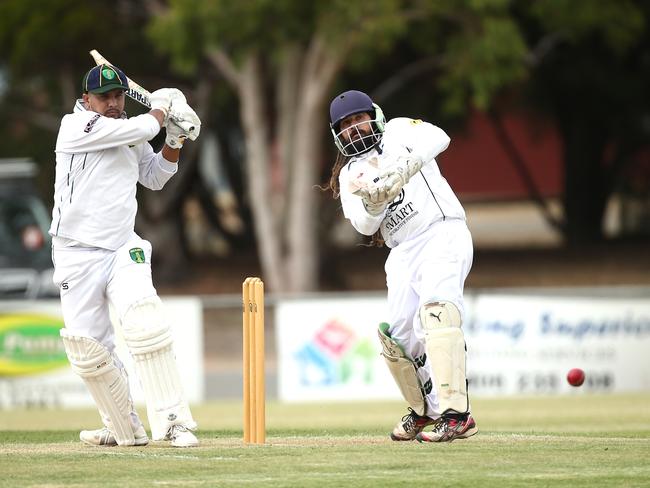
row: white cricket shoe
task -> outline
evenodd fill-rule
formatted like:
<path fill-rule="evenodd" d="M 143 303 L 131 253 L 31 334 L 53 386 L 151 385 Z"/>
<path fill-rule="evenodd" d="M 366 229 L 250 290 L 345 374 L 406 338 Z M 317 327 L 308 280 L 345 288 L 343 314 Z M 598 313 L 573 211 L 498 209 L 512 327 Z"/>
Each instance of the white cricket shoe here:
<path fill-rule="evenodd" d="M 474 435 L 479 431 L 474 420 L 469 413 L 463 419 L 442 416 L 435 424 L 432 431 L 428 432 L 423 431 L 417 434 L 416 439 L 420 442 L 450 442 L 456 439 L 464 439 Z"/>
<path fill-rule="evenodd" d="M 117 446 L 117 443 L 113 434 L 105 427 L 97 430 L 84 430 L 80 432 L 80 440 L 86 444 L 94 446 Z M 148 444 L 149 439 L 143 426 L 141 425 L 134 433 L 135 441 L 134 446 L 144 446 Z"/>
<path fill-rule="evenodd" d="M 170 440 L 173 447 L 195 447 L 199 445 L 199 442 L 196 436 L 186 426 L 182 425 L 173 425 L 168 430 L 164 440 Z"/>
<path fill-rule="evenodd" d="M 393 441 L 409 441 L 414 440 L 419 433 L 427 426 L 436 423 L 436 420 L 427 416 L 419 416 L 413 409 L 409 407 L 409 413 L 403 417 L 401 421 L 397 423 L 390 436 Z"/>

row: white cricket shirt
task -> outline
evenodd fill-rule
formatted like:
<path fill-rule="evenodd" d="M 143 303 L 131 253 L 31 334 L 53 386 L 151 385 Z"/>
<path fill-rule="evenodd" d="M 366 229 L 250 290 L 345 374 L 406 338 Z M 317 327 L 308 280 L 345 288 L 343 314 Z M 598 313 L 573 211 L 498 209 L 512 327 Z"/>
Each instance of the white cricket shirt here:
<path fill-rule="evenodd" d="M 129 118 L 113 119 L 85 109 L 78 100 L 74 112 L 63 117 L 56 144 L 56 174 L 52 222 L 49 233 L 60 238 L 87 246 L 116 250 L 133 235 L 137 210 L 136 191 L 138 182 L 149 189 L 160 190 L 177 170 L 177 164 L 165 160 L 161 153 L 155 154 L 148 141 L 158 134 L 160 127 L 155 117 L 145 114 Z"/>
<path fill-rule="evenodd" d="M 437 222 L 452 219 L 465 220 L 465 213 L 461 204 L 439 169 L 435 157 L 449 146 L 450 138 L 443 130 L 427 122 L 406 118 L 394 118 L 387 123 L 379 147 L 359 156 L 353 158 L 343 167 L 339 176 L 340 194 L 344 215 L 361 234 L 373 235 L 379 228 L 387 246 L 391 248 L 420 234 Z M 408 156 L 418 155 L 424 162 L 421 171 L 413 176 L 392 203 L 389 204 L 384 212 L 376 216 L 370 215 L 365 209 L 361 197 L 353 194 L 349 189 L 349 182 L 354 174 L 373 171 L 368 162 L 371 158 L 379 157 L 386 162 Z"/>

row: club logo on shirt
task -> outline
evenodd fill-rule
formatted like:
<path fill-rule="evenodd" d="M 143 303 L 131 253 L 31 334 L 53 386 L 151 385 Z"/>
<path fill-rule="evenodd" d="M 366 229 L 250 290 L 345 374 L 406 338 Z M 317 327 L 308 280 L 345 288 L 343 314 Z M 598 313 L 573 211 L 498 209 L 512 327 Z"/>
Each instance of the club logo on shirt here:
<path fill-rule="evenodd" d="M 128 251 L 132 260 L 136 263 L 145 263 L 145 256 L 144 252 L 142 248 L 133 248 Z"/>
<path fill-rule="evenodd" d="M 101 116 L 100 114 L 97 114 L 93 116 L 87 124 L 85 128 L 84 127 L 84 132 L 87 133 L 91 132 L 94 126 L 97 121 Z"/>

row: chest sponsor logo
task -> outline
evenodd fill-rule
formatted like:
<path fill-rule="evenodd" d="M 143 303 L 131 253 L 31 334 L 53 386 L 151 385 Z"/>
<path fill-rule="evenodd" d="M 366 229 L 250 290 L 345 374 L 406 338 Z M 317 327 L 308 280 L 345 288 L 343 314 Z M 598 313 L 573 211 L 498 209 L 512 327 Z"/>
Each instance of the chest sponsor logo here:
<path fill-rule="evenodd" d="M 136 263 L 145 263 L 145 256 L 144 252 L 142 248 L 133 248 L 128 251 L 132 260 Z"/>
<path fill-rule="evenodd" d="M 388 207 L 388 211 L 389 213 L 393 212 L 403 203 L 405 196 L 405 191 L 402 189 L 399 195 L 393 201 Z"/>
<path fill-rule="evenodd" d="M 388 212 L 383 224 L 391 236 L 400 229 L 410 220 L 418 214 L 418 210 L 414 208 L 413 202 L 404 203 L 405 199 L 405 192 L 403 189 L 399 196 L 393 201 L 388 208 Z"/>

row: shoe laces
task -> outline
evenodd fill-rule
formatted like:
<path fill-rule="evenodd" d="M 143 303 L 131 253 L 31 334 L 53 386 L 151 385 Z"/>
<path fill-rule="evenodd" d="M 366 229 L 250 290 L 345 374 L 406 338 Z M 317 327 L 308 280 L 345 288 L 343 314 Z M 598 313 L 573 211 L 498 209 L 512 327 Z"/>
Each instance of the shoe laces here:
<path fill-rule="evenodd" d="M 408 407 L 409 413 L 402 417 L 403 429 L 407 432 L 411 431 L 411 430 L 415 429 L 417 420 L 421 417 L 410 407 Z"/>
<path fill-rule="evenodd" d="M 184 432 L 188 432 L 189 429 L 185 426 L 184 425 L 176 424 L 177 425 L 173 425 L 168 429 L 167 434 L 168 439 L 172 439 L 178 436 L 178 434 Z"/>
<path fill-rule="evenodd" d="M 450 419 L 440 418 L 434 425 L 432 431 L 441 434 L 446 432 L 455 426 L 456 420 Z"/>

